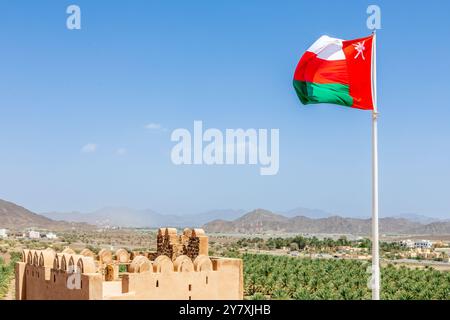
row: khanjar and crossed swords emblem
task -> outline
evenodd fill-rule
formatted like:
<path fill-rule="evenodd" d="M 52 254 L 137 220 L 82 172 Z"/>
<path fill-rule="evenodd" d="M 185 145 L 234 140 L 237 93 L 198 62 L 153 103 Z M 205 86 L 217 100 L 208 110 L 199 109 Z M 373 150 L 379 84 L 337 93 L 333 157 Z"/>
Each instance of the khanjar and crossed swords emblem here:
<path fill-rule="evenodd" d="M 365 40 L 352 45 L 354 46 L 354 47 L 357 52 L 356 56 L 353 58 L 356 59 L 361 55 L 362 59 L 365 60 L 364 53 L 365 48 L 364 43 L 365 45 Z"/>

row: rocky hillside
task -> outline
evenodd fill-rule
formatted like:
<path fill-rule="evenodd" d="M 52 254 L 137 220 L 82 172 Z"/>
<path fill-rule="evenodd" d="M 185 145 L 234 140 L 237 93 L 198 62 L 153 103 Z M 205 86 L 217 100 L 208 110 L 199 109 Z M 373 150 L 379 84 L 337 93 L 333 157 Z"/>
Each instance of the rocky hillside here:
<path fill-rule="evenodd" d="M 208 223 L 203 226 L 207 232 L 232 233 L 314 233 L 368 235 L 371 231 L 371 219 L 346 218 L 337 216 L 333 216 L 325 218 L 316 219 L 300 216 L 290 218 L 261 209 L 257 209 L 233 221 L 215 220 Z M 381 233 L 388 234 L 450 234 L 450 222 L 436 222 L 429 224 L 423 224 L 405 219 L 401 218 L 392 218 L 381 218 L 379 222 Z"/>
<path fill-rule="evenodd" d="M 12 230 L 21 230 L 27 228 L 39 228 L 44 229 L 59 230 L 75 228 L 89 228 L 90 226 L 86 224 L 74 223 L 70 223 L 63 221 L 56 221 L 35 213 L 23 207 L 7 201 L 0 199 L 0 228 L 4 228 Z"/>

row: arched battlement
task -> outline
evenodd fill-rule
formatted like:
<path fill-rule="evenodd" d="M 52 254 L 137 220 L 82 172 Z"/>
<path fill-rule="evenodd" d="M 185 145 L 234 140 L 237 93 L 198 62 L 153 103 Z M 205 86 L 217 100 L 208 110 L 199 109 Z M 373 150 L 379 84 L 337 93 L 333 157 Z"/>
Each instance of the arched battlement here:
<path fill-rule="evenodd" d="M 194 228 L 192 232 L 192 237 L 205 236 L 205 231 L 203 229 L 199 228 Z"/>
<path fill-rule="evenodd" d="M 94 273 L 96 272 L 96 268 L 94 260 L 92 257 L 82 256 L 78 259 L 77 264 L 77 270 L 84 274 L 87 273 Z"/>
<path fill-rule="evenodd" d="M 158 231 L 158 236 L 164 236 L 166 233 L 166 229 L 168 228 L 159 228 Z"/>
<path fill-rule="evenodd" d="M 174 262 L 174 270 L 178 272 L 190 272 L 194 271 L 194 265 L 192 261 L 189 257 L 185 255 L 180 255 L 182 256 L 178 256 Z"/>
<path fill-rule="evenodd" d="M 203 255 L 199 255 L 195 258 L 194 263 L 194 267 L 195 271 L 200 271 L 198 272 L 205 271 L 212 271 L 213 269 L 212 263 L 211 259 L 207 256 Z"/>
<path fill-rule="evenodd" d="M 62 255 L 57 253 L 54 258 L 53 263 L 53 269 L 56 270 L 60 270 L 60 264 Z"/>
<path fill-rule="evenodd" d="M 135 260 L 133 259 L 139 256 L 143 256 L 144 254 L 138 251 L 132 251 L 130 254 L 130 260 Z"/>
<path fill-rule="evenodd" d="M 26 249 L 24 249 L 23 248 L 22 253 L 21 261 L 27 263 L 28 254 L 30 250 Z"/>
<path fill-rule="evenodd" d="M 112 262 L 112 254 L 110 250 L 106 249 L 102 249 L 99 251 L 98 258 L 100 263 L 102 264 L 106 264 Z"/>
<path fill-rule="evenodd" d="M 34 250 L 29 250 L 27 254 L 27 261 L 26 261 L 28 265 L 32 265 L 33 264 L 33 260 Z"/>
<path fill-rule="evenodd" d="M 115 253 L 115 257 L 117 262 L 121 263 L 125 263 L 129 262 L 130 258 L 130 255 L 126 249 L 120 248 Z"/>
<path fill-rule="evenodd" d="M 136 256 L 131 263 L 128 268 L 129 273 L 135 273 L 152 272 L 153 270 L 152 262 L 146 257 L 144 256 Z"/>
<path fill-rule="evenodd" d="M 39 255 L 41 251 L 40 250 L 36 250 L 35 252 L 34 250 L 32 263 L 34 266 L 38 266 L 39 264 Z"/>
<path fill-rule="evenodd" d="M 42 267 L 52 267 L 53 265 L 54 259 L 56 254 L 55 253 L 52 249 L 48 248 L 48 249 L 41 251 L 39 257 L 39 266 Z"/>
<path fill-rule="evenodd" d="M 75 251 L 69 247 L 67 247 L 61 252 L 64 254 L 75 254 Z"/>
<path fill-rule="evenodd" d="M 172 260 L 168 257 L 164 255 L 159 255 L 155 260 L 153 266 L 154 272 L 165 273 L 174 271 L 174 266 Z"/>
<path fill-rule="evenodd" d="M 189 228 L 185 228 L 183 231 L 183 235 L 188 238 L 190 238 L 192 235 L 193 230 Z"/>
<path fill-rule="evenodd" d="M 60 262 L 60 270 L 67 272 L 68 270 L 68 264 L 70 257 L 70 255 L 68 254 L 62 254 Z"/>
<path fill-rule="evenodd" d="M 80 252 L 80 255 L 87 257 L 90 257 L 94 259 L 95 261 L 95 256 L 94 252 L 93 252 L 89 249 L 86 248 L 84 249 Z"/>
<path fill-rule="evenodd" d="M 80 258 L 84 256 L 78 255 L 70 255 L 70 257 L 68 263 L 68 267 L 67 271 L 71 273 L 75 272 L 79 272 L 78 271 L 77 267 L 78 269 L 77 263 L 79 259 Z"/>

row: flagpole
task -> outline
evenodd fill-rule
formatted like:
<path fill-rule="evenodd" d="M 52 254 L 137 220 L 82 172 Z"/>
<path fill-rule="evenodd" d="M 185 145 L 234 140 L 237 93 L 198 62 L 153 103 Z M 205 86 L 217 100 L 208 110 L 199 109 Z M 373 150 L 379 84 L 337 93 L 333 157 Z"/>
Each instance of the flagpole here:
<path fill-rule="evenodd" d="M 379 252 L 379 237 L 378 214 L 378 140 L 377 119 L 378 115 L 377 102 L 377 88 L 376 65 L 376 33 L 375 30 L 373 34 L 372 59 L 372 88 L 373 102 L 372 125 L 372 300 L 380 300 L 380 275 Z"/>

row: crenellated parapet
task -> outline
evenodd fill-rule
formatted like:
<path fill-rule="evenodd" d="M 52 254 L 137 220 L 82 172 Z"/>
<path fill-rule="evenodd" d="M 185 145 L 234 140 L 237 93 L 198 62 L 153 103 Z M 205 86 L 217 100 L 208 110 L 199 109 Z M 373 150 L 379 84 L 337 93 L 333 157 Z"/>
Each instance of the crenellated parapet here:
<path fill-rule="evenodd" d="M 51 247 L 44 250 L 30 250 L 26 249 L 22 251 L 22 261 L 27 267 L 44 268 L 55 271 L 70 272 L 77 271 L 80 265 L 82 270 L 90 270 L 85 273 L 96 273 L 96 264 L 93 257 L 76 254 L 62 253 L 56 253 Z"/>
<path fill-rule="evenodd" d="M 22 260 L 16 264 L 16 298 L 25 300 L 30 299 L 184 299 L 241 299 L 243 294 L 242 263 L 240 259 L 208 257 L 208 238 L 202 229 L 184 229 L 180 236 L 174 228 L 162 228 L 157 232 L 157 252 L 131 252 L 121 248 L 113 252 L 108 249 L 102 249 L 97 254 L 86 248 L 77 253 L 69 247 L 58 253 L 50 248 L 43 250 L 23 249 Z"/>
<path fill-rule="evenodd" d="M 70 253 L 57 253 L 52 249 L 49 248 L 44 250 L 30 250 L 26 249 L 22 251 L 22 262 L 29 266 L 45 268 L 57 272 L 72 273 L 76 272 L 85 273 L 97 273 L 102 274 L 102 269 L 108 266 L 116 264 L 122 264 L 127 266 L 126 270 L 130 273 L 155 272 L 156 273 L 179 272 L 190 272 L 213 271 L 213 261 L 209 256 L 200 254 L 193 259 L 187 255 L 178 255 L 175 260 L 168 256 L 163 254 L 159 255 L 152 261 L 143 255 L 136 255 L 133 260 L 129 260 L 130 253 L 124 249 L 117 250 L 113 260 L 111 253 L 107 250 L 101 250 L 97 256 L 90 251 L 82 250 L 82 254 Z"/>
<path fill-rule="evenodd" d="M 165 255 L 169 257 L 174 261 L 176 260 L 178 256 L 185 255 L 194 260 L 199 255 L 208 255 L 208 239 L 203 229 L 193 229 L 185 228 L 182 234 L 178 236 L 176 228 L 159 228 L 157 236 L 157 255 Z"/>

